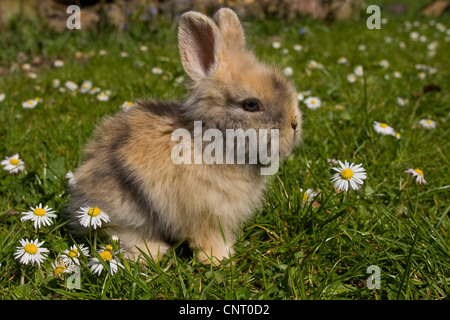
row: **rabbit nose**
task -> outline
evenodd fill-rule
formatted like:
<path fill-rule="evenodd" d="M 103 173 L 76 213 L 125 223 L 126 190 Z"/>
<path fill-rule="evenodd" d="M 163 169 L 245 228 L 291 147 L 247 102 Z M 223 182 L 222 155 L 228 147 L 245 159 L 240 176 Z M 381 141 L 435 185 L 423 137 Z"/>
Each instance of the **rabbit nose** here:
<path fill-rule="evenodd" d="M 291 126 L 294 131 L 295 131 L 297 127 L 297 123 L 291 123 Z"/>

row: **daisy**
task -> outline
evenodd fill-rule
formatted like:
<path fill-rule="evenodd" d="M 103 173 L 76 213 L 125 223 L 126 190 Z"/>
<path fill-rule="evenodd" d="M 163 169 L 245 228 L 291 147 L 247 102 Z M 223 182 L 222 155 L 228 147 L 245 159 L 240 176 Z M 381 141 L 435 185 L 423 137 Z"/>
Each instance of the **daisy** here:
<path fill-rule="evenodd" d="M 418 78 L 423 79 L 427 78 L 426 77 L 426 73 L 422 71 L 417 74 Z"/>
<path fill-rule="evenodd" d="M 102 90 L 98 87 L 94 87 L 96 86 L 92 87 L 90 91 L 89 92 L 90 94 L 94 94 L 101 91 Z"/>
<path fill-rule="evenodd" d="M 388 61 L 384 59 L 380 61 L 379 60 L 378 65 L 384 68 L 389 68 L 389 64 L 390 65 Z"/>
<path fill-rule="evenodd" d="M 287 76 L 291 76 L 293 73 L 293 69 L 290 67 L 286 67 L 283 71 L 284 75 Z"/>
<path fill-rule="evenodd" d="M 163 70 L 162 69 L 158 67 L 153 67 L 155 68 L 152 68 L 151 72 L 154 74 L 162 74 Z"/>
<path fill-rule="evenodd" d="M 394 71 L 393 76 L 396 78 L 401 78 L 402 77 L 402 73 L 399 71 Z"/>
<path fill-rule="evenodd" d="M 311 202 L 318 194 L 318 192 L 316 192 L 312 189 L 307 189 L 304 193 L 302 187 L 301 189 L 300 187 L 300 192 L 302 192 L 303 193 L 303 197 L 302 201 L 304 204 L 307 203 Z"/>
<path fill-rule="evenodd" d="M 65 176 L 65 178 L 69 180 L 69 182 L 68 180 L 69 185 L 73 185 L 77 182 L 76 181 L 74 177 L 74 174 L 70 171 L 68 171 Z"/>
<path fill-rule="evenodd" d="M 343 164 L 340 160 L 339 163 L 340 167 L 333 167 L 332 169 L 338 172 L 332 176 L 331 181 L 334 182 L 334 188 L 338 189 L 342 191 L 348 191 L 349 187 L 354 190 L 358 190 L 363 183 L 363 180 L 367 177 L 364 169 L 361 164 L 355 165 L 345 160 Z"/>
<path fill-rule="evenodd" d="M 423 171 L 418 168 L 414 169 L 411 168 L 405 171 L 405 172 L 410 174 L 414 177 L 416 177 L 416 182 L 420 184 L 427 184 L 427 183 L 424 178 L 424 174 Z"/>
<path fill-rule="evenodd" d="M 64 66 L 64 64 L 63 60 L 59 59 L 56 59 L 53 64 L 55 68 L 56 67 L 60 67 Z"/>
<path fill-rule="evenodd" d="M 67 264 L 63 262 L 61 258 L 58 258 L 58 259 L 51 263 L 55 277 L 62 278 L 64 273 L 70 273 L 74 272 L 74 268 L 70 265 Z"/>
<path fill-rule="evenodd" d="M 127 111 L 133 107 L 134 105 L 134 103 L 129 101 L 126 101 L 119 107 L 123 110 Z"/>
<path fill-rule="evenodd" d="M 365 46 L 367 45 L 362 44 L 358 45 L 358 50 L 361 51 L 366 51 L 367 47 Z"/>
<path fill-rule="evenodd" d="M 13 156 L 9 157 L 5 157 L 5 159 L 0 164 L 4 166 L 3 170 L 9 171 L 10 174 L 17 173 L 20 171 L 23 171 L 25 167 L 25 163 L 20 159 L 18 154 L 14 154 Z"/>
<path fill-rule="evenodd" d="M 60 80 L 58 79 L 53 79 L 52 82 L 52 87 L 54 88 L 58 88 L 60 85 Z"/>
<path fill-rule="evenodd" d="M 97 95 L 97 99 L 101 101 L 107 101 L 109 100 L 109 96 L 104 92 L 101 92 L 101 93 Z"/>
<path fill-rule="evenodd" d="M 294 44 L 296 45 L 293 45 L 293 49 L 296 51 L 301 51 L 303 48 L 303 46 L 298 44 Z"/>
<path fill-rule="evenodd" d="M 27 100 L 23 102 L 22 103 L 22 107 L 27 109 L 31 109 L 35 108 L 39 101 L 38 99 L 31 99 Z"/>
<path fill-rule="evenodd" d="M 91 90 L 92 86 L 92 82 L 88 80 L 85 80 L 81 85 L 80 92 L 82 93 L 86 93 Z"/>
<path fill-rule="evenodd" d="M 273 41 L 272 43 L 272 47 L 276 49 L 279 49 L 281 47 L 281 43 L 278 41 Z"/>
<path fill-rule="evenodd" d="M 309 60 L 307 66 L 308 69 L 323 69 L 323 65 L 320 63 L 314 60 Z"/>
<path fill-rule="evenodd" d="M 77 246 L 76 244 L 71 246 L 70 250 L 64 250 L 60 257 L 61 257 L 63 263 L 67 265 L 71 264 L 80 265 L 80 262 L 78 258 L 82 256 L 88 256 L 89 254 L 89 249 L 84 247 L 84 244 L 78 245 Z"/>
<path fill-rule="evenodd" d="M 0 102 L 1 102 L 5 99 L 6 95 L 3 93 L 1 93 L 0 96 Z"/>
<path fill-rule="evenodd" d="M 297 96 L 298 101 L 303 101 L 304 99 L 304 95 L 302 93 L 298 93 Z"/>
<path fill-rule="evenodd" d="M 21 67 L 23 71 L 27 71 L 31 70 L 31 65 L 28 63 L 26 63 L 21 66 Z"/>
<path fill-rule="evenodd" d="M 45 226 L 46 225 L 48 226 L 52 224 L 52 222 L 51 218 L 56 218 L 57 216 L 53 213 L 56 212 L 51 210 L 53 209 L 46 206 L 43 209 L 41 202 L 39 205 L 34 208 L 30 207 L 31 211 L 23 212 L 22 213 L 23 217 L 20 219 L 23 221 L 30 220 L 34 222 L 34 226 L 36 230 L 37 229 L 41 227 L 41 224 Z"/>
<path fill-rule="evenodd" d="M 396 99 L 396 103 L 400 106 L 404 106 L 408 104 L 409 100 L 408 102 L 408 99 L 405 99 L 401 97 L 397 97 Z"/>
<path fill-rule="evenodd" d="M 427 129 L 435 129 L 436 127 L 436 122 L 432 120 L 428 119 L 421 119 L 419 122 L 421 126 Z"/>
<path fill-rule="evenodd" d="M 89 227 L 91 226 L 95 229 L 102 226 L 102 221 L 105 222 L 109 222 L 110 220 L 109 216 L 104 212 L 102 211 L 97 207 L 80 207 L 81 211 L 76 212 L 81 214 L 76 217 L 78 218 L 81 225 L 85 227 Z"/>
<path fill-rule="evenodd" d="M 31 266 L 35 264 L 40 265 L 46 258 L 46 254 L 49 250 L 41 247 L 44 241 L 40 242 L 39 243 L 37 239 L 33 241 L 33 240 L 29 241 L 28 239 L 21 239 L 20 242 L 21 246 L 16 249 L 15 255 L 15 259 L 20 258 L 20 263 L 27 265 L 31 262 Z"/>
<path fill-rule="evenodd" d="M 354 83 L 356 80 L 356 75 L 352 73 L 351 73 L 347 75 L 347 81 L 350 83 Z"/>
<path fill-rule="evenodd" d="M 140 48 L 141 51 L 146 52 L 148 49 L 148 47 L 144 45 L 141 45 Z"/>
<path fill-rule="evenodd" d="M 363 76 L 364 70 L 363 72 L 363 67 L 361 65 L 357 65 L 359 66 L 356 66 L 354 70 L 354 74 L 357 76 Z"/>
<path fill-rule="evenodd" d="M 65 83 L 65 87 L 70 90 L 73 91 L 75 91 L 78 87 L 78 86 L 75 82 L 71 81 L 66 81 Z"/>
<path fill-rule="evenodd" d="M 379 123 L 381 122 L 374 121 L 373 125 L 373 129 L 378 133 L 385 135 L 394 135 L 395 133 L 394 129 L 386 124 L 387 123 Z"/>
<path fill-rule="evenodd" d="M 398 132 L 396 132 L 394 136 L 398 139 L 402 138 L 401 137 L 401 134 Z"/>
<path fill-rule="evenodd" d="M 321 106 L 321 100 L 319 98 L 315 97 L 308 97 L 303 101 L 309 109 L 315 110 Z"/>
<path fill-rule="evenodd" d="M 125 58 L 129 56 L 127 52 L 122 51 L 120 54 L 120 56 Z"/>
<path fill-rule="evenodd" d="M 348 60 L 346 57 L 342 56 L 337 60 L 338 65 L 339 64 L 345 64 L 349 61 Z"/>
<path fill-rule="evenodd" d="M 100 50 L 98 54 L 101 56 L 103 56 L 107 55 L 107 51 L 102 49 L 103 50 Z"/>
<path fill-rule="evenodd" d="M 118 260 L 115 256 L 115 254 L 111 245 L 106 245 L 99 253 L 100 257 L 109 265 L 111 275 L 115 274 L 118 270 L 119 267 L 124 269 L 124 265 L 120 264 Z M 88 265 L 91 266 L 91 271 L 95 274 L 96 274 L 100 275 L 103 270 L 104 266 L 100 260 L 100 259 L 94 257 L 89 263 Z"/>

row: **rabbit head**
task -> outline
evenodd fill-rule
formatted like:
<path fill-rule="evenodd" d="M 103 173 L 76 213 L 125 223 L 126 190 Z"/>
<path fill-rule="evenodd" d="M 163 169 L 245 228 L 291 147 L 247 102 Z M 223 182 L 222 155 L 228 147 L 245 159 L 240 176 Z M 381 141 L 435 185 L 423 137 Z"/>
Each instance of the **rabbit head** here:
<path fill-rule="evenodd" d="M 278 130 L 279 152 L 280 160 L 288 155 L 300 140 L 301 126 L 301 114 L 298 108 L 297 95 L 294 86 L 273 66 L 262 63 L 255 57 L 253 53 L 246 49 L 244 31 L 236 14 L 231 9 L 223 8 L 216 13 L 213 20 L 198 12 L 187 12 L 180 17 L 178 35 L 181 60 L 184 68 L 191 80 L 189 86 L 191 94 L 183 106 L 182 111 L 187 119 L 193 120 L 202 120 L 204 128 L 215 128 L 224 132 L 228 129 L 255 129 Z"/>

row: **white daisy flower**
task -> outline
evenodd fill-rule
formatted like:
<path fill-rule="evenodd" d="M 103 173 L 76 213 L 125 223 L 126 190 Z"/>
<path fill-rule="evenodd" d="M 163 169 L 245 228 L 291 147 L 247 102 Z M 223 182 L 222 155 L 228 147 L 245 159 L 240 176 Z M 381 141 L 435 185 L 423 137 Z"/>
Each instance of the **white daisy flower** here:
<path fill-rule="evenodd" d="M 101 50 L 97 53 L 101 56 L 103 56 L 107 55 L 107 51 L 102 49 L 103 50 Z"/>
<path fill-rule="evenodd" d="M 21 246 L 16 249 L 15 255 L 15 259 L 20 259 L 20 263 L 27 265 L 31 263 L 33 266 L 35 262 L 38 266 L 47 258 L 46 253 L 50 251 L 45 248 L 41 247 L 44 241 L 40 242 L 39 243 L 37 239 L 33 241 L 33 240 L 29 241 L 28 239 L 21 239 L 20 242 Z"/>
<path fill-rule="evenodd" d="M 90 94 L 94 94 L 99 92 L 102 90 L 98 87 L 93 86 L 89 92 Z"/>
<path fill-rule="evenodd" d="M 64 63 L 62 59 L 56 59 L 53 64 L 55 68 L 56 67 L 60 67 L 64 66 Z"/>
<path fill-rule="evenodd" d="M 100 257 L 109 265 L 111 275 L 115 274 L 118 270 L 118 268 L 122 268 L 123 269 L 124 267 L 118 260 L 115 256 L 115 254 L 111 245 L 106 245 L 99 253 Z M 94 257 L 87 265 L 91 267 L 91 271 L 95 274 L 96 274 L 100 275 L 103 270 L 104 266 L 100 260 L 98 258 Z"/>
<path fill-rule="evenodd" d="M 393 135 L 398 139 L 400 139 L 401 138 L 401 134 L 398 132 L 397 132 Z"/>
<path fill-rule="evenodd" d="M 23 212 L 22 213 L 23 217 L 21 217 L 22 222 L 23 221 L 30 220 L 34 222 L 34 228 L 36 229 L 41 228 L 41 225 L 48 226 L 52 224 L 54 222 L 50 219 L 58 217 L 53 213 L 56 212 L 51 210 L 53 209 L 47 206 L 46 205 L 43 209 L 41 202 L 39 205 L 34 208 L 30 207 L 31 211 Z"/>
<path fill-rule="evenodd" d="M 36 107 L 39 101 L 39 99 L 31 99 L 27 100 L 23 102 L 22 103 L 22 107 L 28 109 L 32 109 Z"/>
<path fill-rule="evenodd" d="M 108 101 L 109 99 L 109 94 L 108 96 L 105 92 L 101 92 L 101 93 L 97 95 L 97 99 L 101 101 Z"/>
<path fill-rule="evenodd" d="M 395 135 L 395 132 L 393 128 L 389 126 L 385 123 L 381 123 L 376 121 L 374 121 L 373 125 L 373 129 L 378 133 L 385 135 Z"/>
<path fill-rule="evenodd" d="M 338 160 L 337 160 L 333 158 L 331 159 L 327 159 L 327 163 L 333 165 L 337 165 L 339 164 Z"/>
<path fill-rule="evenodd" d="M 410 33 L 410 37 L 413 41 L 417 41 L 418 40 L 420 35 L 419 34 L 417 31 L 414 31 Z"/>
<path fill-rule="evenodd" d="M 120 54 L 120 56 L 125 58 L 129 56 L 130 55 L 126 52 L 122 51 Z"/>
<path fill-rule="evenodd" d="M 110 219 L 108 215 L 97 207 L 81 207 L 79 211 L 76 212 L 81 214 L 76 217 L 78 218 L 81 225 L 85 227 L 90 227 L 91 225 L 94 229 L 101 227 L 102 223 L 102 221 L 106 223 L 110 221 Z"/>
<path fill-rule="evenodd" d="M 175 81 L 174 79 L 175 84 L 179 85 L 180 84 L 184 81 L 184 76 L 180 76 L 176 78 L 175 77 Z"/>
<path fill-rule="evenodd" d="M 352 73 L 351 73 L 347 75 L 347 80 L 349 83 L 353 83 L 356 82 L 356 75 Z"/>
<path fill-rule="evenodd" d="M 354 74 L 357 76 L 363 76 L 364 70 L 363 72 L 363 67 L 361 65 L 357 65 L 359 66 L 356 66 L 354 70 Z"/>
<path fill-rule="evenodd" d="M 315 97 L 309 97 L 304 100 L 303 101 L 309 109 L 315 110 L 321 106 L 321 100 L 319 98 Z"/>
<path fill-rule="evenodd" d="M 394 77 L 397 78 L 401 78 L 402 77 L 402 73 L 399 71 L 394 71 L 393 74 Z"/>
<path fill-rule="evenodd" d="M 307 189 L 304 193 L 302 187 L 301 189 L 300 187 L 300 192 L 302 192 L 303 193 L 303 197 L 302 201 L 304 204 L 307 203 L 311 202 L 318 194 L 318 192 L 316 192 L 312 189 L 311 188 Z"/>
<path fill-rule="evenodd" d="M 362 44 L 358 45 L 358 50 L 361 51 L 366 51 L 367 47 L 365 46 L 367 45 Z"/>
<path fill-rule="evenodd" d="M 272 47 L 276 49 L 279 49 L 281 47 L 281 43 L 278 41 L 273 41 L 272 43 Z"/>
<path fill-rule="evenodd" d="M 92 86 L 92 82 L 88 80 L 86 80 L 81 84 L 80 91 L 82 93 L 86 93 L 91 90 Z"/>
<path fill-rule="evenodd" d="M 63 276 L 63 274 L 69 274 L 74 272 L 75 270 L 73 266 L 73 265 L 68 264 L 64 263 L 62 259 L 60 257 L 53 262 L 51 264 L 55 277 L 62 278 Z"/>
<path fill-rule="evenodd" d="M 5 157 L 5 159 L 0 164 L 4 166 L 3 170 L 9 171 L 10 174 L 17 173 L 24 170 L 25 166 L 25 163 L 20 159 L 18 154 L 14 154 L 13 156 L 9 157 Z"/>
<path fill-rule="evenodd" d="M 303 46 L 298 44 L 294 44 L 296 45 L 293 45 L 293 49 L 296 51 L 301 51 L 303 48 Z"/>
<path fill-rule="evenodd" d="M 60 85 L 60 80 L 58 79 L 53 79 L 52 82 L 52 87 L 54 88 L 58 88 Z"/>
<path fill-rule="evenodd" d="M 384 59 L 382 61 L 381 59 L 378 63 L 378 65 L 384 68 L 389 68 L 389 64 L 390 65 L 388 61 Z"/>
<path fill-rule="evenodd" d="M 1 93 L 0 96 L 0 102 L 1 102 L 5 99 L 6 95 L 3 93 Z"/>
<path fill-rule="evenodd" d="M 286 48 L 285 48 L 281 50 L 281 53 L 285 55 L 289 53 L 289 50 Z"/>
<path fill-rule="evenodd" d="M 364 182 L 363 180 L 367 178 L 365 171 L 361 164 L 355 165 L 345 160 L 344 164 L 339 160 L 339 167 L 333 167 L 332 169 L 338 172 L 332 176 L 331 181 L 334 182 L 334 188 L 343 191 L 348 191 L 349 187 L 354 190 L 358 190 Z"/>
<path fill-rule="evenodd" d="M 163 73 L 163 70 L 161 68 L 157 67 L 153 67 L 151 71 L 153 74 L 158 74 L 158 75 Z"/>
<path fill-rule="evenodd" d="M 420 184 L 427 184 L 427 183 L 424 178 L 424 174 L 422 170 L 418 168 L 414 169 L 411 168 L 405 171 L 405 172 L 410 174 L 417 179 L 415 181 Z"/>
<path fill-rule="evenodd" d="M 293 74 L 293 69 L 290 67 L 286 67 L 283 71 L 284 75 L 287 76 L 292 76 Z"/>
<path fill-rule="evenodd" d="M 78 245 L 75 244 L 70 247 L 70 250 L 64 250 L 60 257 L 65 265 L 75 264 L 76 265 L 80 265 L 79 257 L 84 256 L 88 256 L 89 254 L 89 249 L 85 247 L 84 248 L 84 244 Z"/>
<path fill-rule="evenodd" d="M 303 101 L 304 99 L 304 95 L 302 93 L 298 93 L 297 96 L 298 101 Z"/>
<path fill-rule="evenodd" d="M 320 63 L 314 60 L 309 60 L 307 66 L 308 69 L 323 69 L 323 65 Z"/>
<path fill-rule="evenodd" d="M 426 77 L 426 73 L 422 71 L 417 74 L 418 78 L 423 79 L 427 78 Z"/>
<path fill-rule="evenodd" d="M 141 45 L 140 48 L 141 51 L 146 52 L 148 49 L 148 47 L 144 45 Z"/>
<path fill-rule="evenodd" d="M 125 101 L 121 106 L 120 104 L 120 108 L 123 110 L 127 111 L 133 107 L 134 105 L 134 103 L 130 101 Z"/>
<path fill-rule="evenodd" d="M 339 64 L 345 64 L 349 61 L 348 60 L 346 57 L 342 56 L 337 60 L 338 65 Z"/>
<path fill-rule="evenodd" d="M 74 90 L 78 89 L 78 85 L 75 82 L 71 81 L 66 81 L 65 83 L 65 87 L 70 90 L 72 91 L 76 91 Z"/>
<path fill-rule="evenodd" d="M 76 181 L 74 177 L 74 174 L 70 171 L 68 171 L 65 176 L 65 178 L 69 180 L 69 182 L 68 180 L 69 185 L 73 185 L 77 182 Z"/>
<path fill-rule="evenodd" d="M 428 119 L 421 119 L 419 122 L 421 126 L 427 129 L 435 129 L 436 127 L 436 122 L 432 120 Z"/>
<path fill-rule="evenodd" d="M 400 106 L 404 106 L 408 104 L 409 103 L 408 99 L 407 99 L 400 97 L 396 97 L 396 103 Z"/>

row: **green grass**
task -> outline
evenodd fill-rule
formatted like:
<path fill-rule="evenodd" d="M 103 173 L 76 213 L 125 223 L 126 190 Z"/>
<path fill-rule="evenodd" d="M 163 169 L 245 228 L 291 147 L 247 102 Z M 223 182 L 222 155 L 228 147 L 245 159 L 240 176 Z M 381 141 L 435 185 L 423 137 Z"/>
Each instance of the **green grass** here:
<path fill-rule="evenodd" d="M 163 100 L 182 99 L 187 95 L 183 85 L 177 85 L 175 79 L 184 75 L 178 54 L 174 24 L 162 18 L 156 32 L 147 31 L 140 22 L 135 22 L 119 41 L 113 29 L 102 32 L 76 31 L 55 35 L 44 26 L 34 21 L 10 28 L 10 43 L 0 38 L 0 64 L 11 71 L 0 78 L 0 92 L 7 96 L 0 104 L 0 158 L 19 153 L 26 164 L 26 171 L 13 176 L 1 170 L 0 243 L 0 299 L 448 299 L 450 281 L 448 139 L 449 68 L 448 36 L 429 24 L 429 19 L 411 17 L 410 22 L 417 21 L 421 23 L 407 31 L 402 18 L 389 17 L 389 22 L 379 30 L 367 30 L 364 22 L 336 22 L 329 25 L 307 19 L 288 23 L 273 20 L 244 22 L 249 45 L 263 61 L 294 69 L 292 79 L 300 92 L 309 90 L 323 102 L 318 110 L 308 110 L 303 102 L 299 105 L 304 114 L 303 143 L 283 164 L 271 181 L 261 210 L 241 231 L 232 262 L 226 261 L 218 267 L 197 264 L 185 243 L 178 243 L 157 265 L 148 258 L 148 266 L 121 259 L 125 267 L 116 274 L 96 276 L 82 263 L 80 289 L 68 289 L 65 280 L 55 277 L 51 264 L 63 250 L 68 249 L 74 242 L 62 219 L 57 217 L 52 225 L 36 231 L 30 223 L 20 221 L 20 213 L 40 203 L 48 205 L 60 214 L 67 202 L 65 173 L 79 164 L 83 146 L 88 140 L 95 125 L 103 116 L 113 114 L 124 101 L 149 96 Z M 333 171 L 327 161 L 332 158 L 363 164 L 368 176 L 360 192 L 336 193 L 330 180 Z M 39 238 L 51 252 L 41 267 L 23 266 L 13 256 L 21 238 Z M 94 85 L 112 91 L 108 102 L 97 101 L 95 95 L 62 93 L 51 86 L 54 78 L 77 82 L 91 80 Z M 366 287 L 367 267 L 377 265 L 381 271 L 381 289 L 371 290 Z M 376 133 L 372 128 L 373 121 L 386 122 L 402 134 L 401 139 Z M 364 66 L 366 82 L 347 83 L 346 77 L 358 65 Z M 417 167 L 423 169 L 428 185 L 419 185 L 403 171 Z M 416 64 L 425 64 L 439 70 L 423 79 L 417 77 Z M 319 191 L 314 203 L 304 204 L 301 189 Z M 419 126 L 419 119 L 430 118 L 437 122 L 437 129 L 427 130 Z M 43 98 L 35 109 L 22 109 L 22 102 L 35 97 Z M 24 63 L 30 63 L 38 78 L 31 80 L 21 68 Z M 433 41 L 439 42 L 435 57 L 429 57 L 427 45 Z M 307 62 L 312 59 L 322 64 L 324 68 L 306 71 Z M 410 40 L 411 30 L 427 36 L 426 42 Z M 431 83 L 438 85 L 442 90 L 423 93 L 423 87 Z M 55 57 L 65 60 L 62 68 L 52 67 L 51 62 Z M 396 97 L 408 98 L 407 106 L 396 105 Z M 281 42 L 281 49 L 274 49 L 271 44 L 273 37 Z M 377 65 L 384 58 L 391 64 L 386 70 Z M 339 65 L 336 61 L 342 55 L 348 59 L 348 65 Z M 154 67 L 163 68 L 163 74 L 157 76 L 150 71 Z M 40 56 L 43 63 L 37 66 L 31 61 Z M 84 58 L 75 59 L 75 51 L 82 51 Z M 294 43 L 304 47 L 300 52 L 293 50 Z M 357 50 L 358 44 L 366 44 L 367 51 Z M 401 71 L 402 78 L 393 77 L 393 71 Z M 148 46 L 148 52 L 141 52 L 140 45 Z M 107 51 L 106 57 L 97 54 L 102 49 Z M 125 59 L 119 55 L 123 50 L 129 54 Z M 343 111 L 335 109 L 337 104 L 344 105 Z M 307 31 L 303 36 L 298 33 L 301 27 Z M 399 42 L 405 42 L 406 49 L 399 48 Z M 392 43 L 385 43 L 385 37 L 391 37 Z M 443 20 L 434 19 L 448 27 Z"/>

